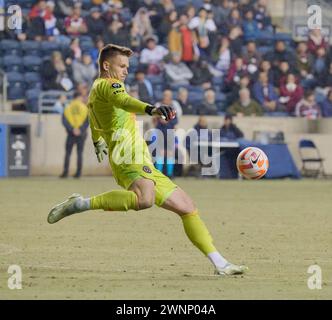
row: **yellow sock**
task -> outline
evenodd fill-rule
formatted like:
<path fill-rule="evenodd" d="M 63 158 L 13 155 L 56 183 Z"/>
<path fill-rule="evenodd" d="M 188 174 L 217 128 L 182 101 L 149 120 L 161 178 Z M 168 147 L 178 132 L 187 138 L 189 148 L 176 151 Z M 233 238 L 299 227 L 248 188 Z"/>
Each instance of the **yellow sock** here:
<path fill-rule="evenodd" d="M 184 229 L 188 237 L 195 246 L 202 252 L 206 255 L 213 252 L 217 251 L 213 244 L 212 238 L 207 228 L 204 223 L 201 219 L 197 211 L 181 216 L 183 223 Z"/>
<path fill-rule="evenodd" d="M 108 192 L 92 197 L 91 198 L 91 209 L 102 209 L 106 211 L 127 211 L 131 209 L 138 210 L 138 204 L 137 195 L 133 191 L 121 190 L 115 190 Z"/>

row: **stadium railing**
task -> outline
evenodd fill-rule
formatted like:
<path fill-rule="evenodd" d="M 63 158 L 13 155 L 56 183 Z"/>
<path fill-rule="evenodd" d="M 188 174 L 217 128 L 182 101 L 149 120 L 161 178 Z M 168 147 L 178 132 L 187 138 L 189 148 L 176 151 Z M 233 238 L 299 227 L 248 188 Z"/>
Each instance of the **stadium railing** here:
<path fill-rule="evenodd" d="M 0 109 L 3 113 L 4 112 L 6 111 L 7 95 L 7 85 L 8 87 L 7 77 L 6 73 L 1 69 L 0 70 L 0 75 L 1 93 L 1 104 Z"/>
<path fill-rule="evenodd" d="M 65 95 L 69 101 L 70 100 L 74 97 L 73 96 L 74 92 L 72 91 L 66 92 L 68 91 L 50 90 L 48 91 L 41 91 L 38 98 L 38 119 L 37 132 L 37 136 L 41 136 L 42 132 L 42 121 L 41 117 L 42 113 L 53 113 L 54 111 L 54 106 L 57 100 L 61 95 Z"/>

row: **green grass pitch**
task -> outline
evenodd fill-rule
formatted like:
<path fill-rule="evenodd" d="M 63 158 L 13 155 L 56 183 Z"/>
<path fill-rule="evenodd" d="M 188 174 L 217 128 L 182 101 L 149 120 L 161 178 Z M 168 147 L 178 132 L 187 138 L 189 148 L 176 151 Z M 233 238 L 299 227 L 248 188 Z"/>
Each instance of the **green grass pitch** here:
<path fill-rule="evenodd" d="M 251 270 L 244 276 L 225 278 L 214 276 L 212 267 L 207 259 L 193 246 L 185 236 L 180 218 L 174 214 L 156 207 L 145 211 L 129 213 L 93 211 L 71 216 L 54 225 L 47 224 L 46 219 L 49 209 L 72 193 L 78 192 L 86 196 L 117 188 L 112 177 L 61 180 L 54 178 L 0 179 L 0 299 L 259 299 L 332 299 L 332 182 L 307 180 L 299 181 L 231 181 L 183 179 L 176 180 L 193 198 L 214 239 L 216 246 L 226 258 L 235 263 L 245 263 Z M 6 284 L 10 276 L 7 272 L 9 265 L 20 265 L 23 275 L 22 290 L 10 290 Z M 307 285 L 309 265 L 318 264 L 322 271 L 322 289 L 310 290 Z"/>

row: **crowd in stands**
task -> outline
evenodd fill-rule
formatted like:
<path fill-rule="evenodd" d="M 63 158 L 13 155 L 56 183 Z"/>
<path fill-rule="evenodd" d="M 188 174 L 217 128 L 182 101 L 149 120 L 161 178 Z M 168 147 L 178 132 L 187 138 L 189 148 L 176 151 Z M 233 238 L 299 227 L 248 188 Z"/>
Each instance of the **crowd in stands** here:
<path fill-rule="evenodd" d="M 10 30 L 0 31 L 0 67 L 8 73 L 8 99 L 25 98 L 30 111 L 37 112 L 35 99 L 40 90 L 61 90 L 70 91 L 76 89 L 86 98 L 91 84 L 98 74 L 97 60 L 98 50 L 108 43 L 131 47 L 135 54 L 130 60 L 130 74 L 126 82 L 129 93 L 149 103 L 172 103 L 178 112 L 178 118 L 183 114 L 214 115 L 227 113 L 238 116 L 292 116 L 312 118 L 332 117 L 332 51 L 328 41 L 319 29 L 310 30 L 306 41 L 295 42 L 290 34 L 277 33 L 268 10 L 268 0 L 142 0 L 136 1 L 70 0 L 48 1 L 16 0 L 5 5 L 18 4 L 22 7 L 24 20 L 22 30 Z M 61 106 L 66 104 L 65 97 L 60 97 L 55 109 L 61 112 Z"/>

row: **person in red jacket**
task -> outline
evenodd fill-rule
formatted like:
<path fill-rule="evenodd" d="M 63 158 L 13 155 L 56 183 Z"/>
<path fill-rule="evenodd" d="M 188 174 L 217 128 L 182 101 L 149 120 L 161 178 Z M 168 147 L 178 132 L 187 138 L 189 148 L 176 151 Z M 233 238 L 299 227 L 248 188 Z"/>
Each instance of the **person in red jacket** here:
<path fill-rule="evenodd" d="M 310 31 L 308 40 L 307 44 L 308 46 L 308 50 L 311 54 L 315 56 L 318 50 L 318 49 L 323 48 L 327 50 L 328 48 L 328 43 L 324 37 L 324 36 L 321 31 L 321 29 L 314 29 Z"/>
<path fill-rule="evenodd" d="M 279 102 L 285 105 L 286 111 L 290 114 L 294 114 L 295 108 L 297 103 L 303 98 L 304 92 L 303 88 L 299 84 L 297 79 L 294 74 L 289 74 L 286 81 L 280 85 L 280 95 Z"/>

